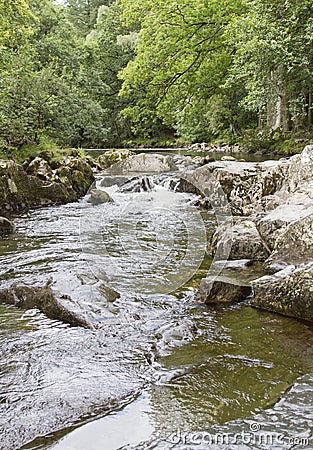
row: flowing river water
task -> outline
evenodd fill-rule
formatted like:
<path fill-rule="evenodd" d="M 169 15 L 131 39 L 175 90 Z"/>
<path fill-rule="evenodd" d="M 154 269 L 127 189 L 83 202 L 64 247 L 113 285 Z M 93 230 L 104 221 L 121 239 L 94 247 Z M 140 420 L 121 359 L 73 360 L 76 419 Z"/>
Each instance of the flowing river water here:
<path fill-rule="evenodd" d="M 29 285 L 44 284 L 51 276 L 70 295 L 73 279 L 85 279 L 79 288 L 85 302 L 98 309 L 97 326 L 93 329 L 74 327 L 49 319 L 37 310 L 22 311 L 12 306 L 0 305 L 0 427 L 1 435 L 0 448 L 5 450 L 51 448 L 58 450 L 69 450 L 135 448 L 225 448 L 210 442 L 187 442 L 194 431 L 238 432 L 245 421 L 254 417 L 270 432 L 281 429 L 286 437 L 299 434 L 309 438 L 313 424 L 312 397 L 313 387 L 313 326 L 303 322 L 253 309 L 247 303 L 213 308 L 194 303 L 195 289 L 208 270 L 211 262 L 205 251 L 206 237 L 214 230 L 215 218 L 210 212 L 198 210 L 194 195 L 174 192 L 171 174 L 148 179 L 149 189 L 142 189 L 142 177 L 119 189 L 120 179 L 101 175 L 96 183 L 111 194 L 115 202 L 94 206 L 83 200 L 76 203 L 32 211 L 16 220 L 17 230 L 13 236 L 0 241 L 0 274 L 3 286 L 14 281 Z M 122 296 L 112 303 L 95 294 L 93 279 L 102 279 Z M 231 448 L 313 448 L 313 443 L 303 442 L 297 447 L 289 441 L 282 446 L 260 446 L 250 442 Z M 297 380 L 289 394 L 283 394 Z"/>

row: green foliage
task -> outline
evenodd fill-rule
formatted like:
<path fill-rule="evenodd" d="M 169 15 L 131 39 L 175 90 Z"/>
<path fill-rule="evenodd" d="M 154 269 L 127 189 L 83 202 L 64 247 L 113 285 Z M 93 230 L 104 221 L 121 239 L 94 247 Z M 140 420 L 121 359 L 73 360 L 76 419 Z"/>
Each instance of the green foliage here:
<path fill-rule="evenodd" d="M 312 0 L 301 1 L 297 0 L 247 0 L 239 1 L 215 0 L 210 2 L 198 0 L 174 1 L 152 0 L 122 0 L 125 20 L 129 22 L 140 22 L 141 28 L 135 60 L 130 62 L 120 75 L 124 80 L 122 94 L 131 102 L 125 113 L 145 129 L 158 118 L 175 129 L 179 135 L 190 141 L 214 138 L 218 135 L 228 136 L 241 134 L 245 128 L 256 127 L 258 115 L 260 124 L 274 128 L 281 127 L 283 131 L 301 128 L 307 123 L 312 102 L 309 98 L 312 88 L 312 65 L 313 61 L 312 38 L 313 27 L 312 14 Z M 313 122 L 311 113 L 309 121 Z"/>
<path fill-rule="evenodd" d="M 266 1 L 254 0 L 247 3 L 249 7 L 245 15 L 234 21 L 231 31 L 232 38 L 236 46 L 236 54 L 231 71 L 232 75 L 229 80 L 229 85 L 240 80 L 247 86 L 248 93 L 240 104 L 248 109 L 267 115 L 267 125 L 282 126 L 287 132 L 290 126 L 287 122 L 291 121 L 295 129 L 307 114 L 307 97 L 312 86 L 313 78 L 312 67 L 313 59 L 312 36 L 313 31 L 312 10 L 313 4 L 311 0 L 304 1 L 294 0 L 287 1 L 283 0 Z M 271 122 L 271 115 L 277 115 L 277 103 L 281 97 L 281 120 L 276 120 L 277 124 Z"/>
<path fill-rule="evenodd" d="M 250 149 L 257 146 L 275 151 L 281 141 L 287 152 L 292 152 L 298 139 L 289 136 L 306 129 L 311 133 L 313 122 L 313 49 L 312 45 L 313 25 L 313 0 L 68 0 L 62 4 L 49 0 L 0 0 L 0 150 L 9 153 L 26 145 L 40 145 L 47 138 L 64 147 L 115 147 L 134 144 L 169 145 L 179 139 L 185 142 L 225 140 L 229 142 L 245 142 Z"/>
<path fill-rule="evenodd" d="M 38 145 L 46 135 L 62 146 L 104 147 L 108 145 L 121 145 L 122 140 L 130 134 L 130 127 L 121 112 L 126 103 L 117 96 L 122 82 L 117 77 L 117 73 L 132 57 L 136 39 L 136 33 L 122 25 L 120 8 L 116 2 L 109 8 L 104 1 L 71 1 L 68 6 L 54 4 L 52 0 L 31 0 L 27 3 L 21 0 L 0 3 L 0 20 L 3 25 L 2 33 L 4 45 L 0 49 L 0 57 L 2 56 L 0 91 L 0 147 L 9 152 L 14 148 L 20 148 L 23 144 Z M 90 23 L 82 19 L 88 12 Z"/>
<path fill-rule="evenodd" d="M 210 121 L 209 112 L 212 96 L 223 94 L 223 87 L 232 59 L 232 47 L 225 37 L 226 26 L 241 12 L 242 6 L 240 0 L 217 0 L 209 2 L 194 0 L 187 0 L 183 2 L 158 0 L 153 2 L 146 0 L 138 3 L 131 0 L 122 0 L 124 15 L 128 21 L 136 22 L 140 21 L 141 27 L 135 60 L 129 62 L 121 75 L 124 81 L 121 93 L 137 103 L 135 107 L 126 111 L 129 115 L 133 110 L 133 120 L 142 121 L 138 113 L 138 107 L 146 112 L 146 116 L 161 118 L 166 123 L 192 139 L 210 135 Z"/>
<path fill-rule="evenodd" d="M 98 11 L 101 6 L 106 6 L 111 4 L 113 0 L 67 0 L 67 8 L 66 12 L 69 19 L 74 26 L 77 31 L 82 35 L 86 35 L 93 29 L 96 22 L 97 18 Z"/>
<path fill-rule="evenodd" d="M 110 139 L 105 142 L 112 146 L 121 146 L 124 139 L 128 137 L 130 133 L 130 126 L 128 121 L 121 113 L 127 104 L 124 100 L 118 96 L 121 86 L 121 82 L 117 76 L 119 72 L 128 62 L 134 55 L 134 50 L 136 46 L 138 37 L 137 33 L 133 27 L 128 28 L 124 26 L 121 20 L 121 10 L 118 3 L 114 3 L 110 7 L 102 5 L 99 9 L 96 23 L 93 31 L 87 36 L 84 48 L 83 61 L 80 74 L 81 85 L 84 85 L 86 92 L 91 99 L 102 107 L 104 124 L 108 131 Z"/>

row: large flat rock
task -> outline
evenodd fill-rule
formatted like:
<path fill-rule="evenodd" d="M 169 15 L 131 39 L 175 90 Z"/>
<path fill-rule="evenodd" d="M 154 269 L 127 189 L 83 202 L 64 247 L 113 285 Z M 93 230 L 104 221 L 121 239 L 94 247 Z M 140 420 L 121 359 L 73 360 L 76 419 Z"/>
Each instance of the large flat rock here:
<path fill-rule="evenodd" d="M 271 276 L 264 276 L 252 282 L 253 296 L 251 303 L 253 306 L 288 316 L 304 319 L 309 321 L 313 321 L 313 262 L 305 266 L 297 268 L 294 266 L 289 266 L 283 270 Z"/>
<path fill-rule="evenodd" d="M 289 201 L 289 202 L 276 208 L 257 221 L 257 228 L 262 238 L 270 248 L 272 251 L 274 248 L 277 240 L 284 232 L 289 225 L 299 223 L 305 219 L 313 215 L 313 206 L 312 201 L 306 197 L 292 196 L 293 201 Z"/>
<path fill-rule="evenodd" d="M 142 153 L 137 155 L 133 155 L 129 157 L 124 161 L 113 165 L 110 169 L 110 174 L 121 175 L 129 173 L 158 173 L 174 171 L 178 169 L 172 157 L 168 155 L 152 154 L 148 154 Z"/>

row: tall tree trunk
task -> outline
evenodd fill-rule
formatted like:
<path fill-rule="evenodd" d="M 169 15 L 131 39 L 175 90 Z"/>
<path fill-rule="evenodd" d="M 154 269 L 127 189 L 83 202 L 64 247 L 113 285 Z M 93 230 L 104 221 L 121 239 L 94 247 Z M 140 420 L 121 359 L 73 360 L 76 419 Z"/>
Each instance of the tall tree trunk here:
<path fill-rule="evenodd" d="M 268 105 L 268 125 L 274 130 L 281 128 L 284 133 L 290 131 L 290 127 L 291 117 L 289 109 L 289 96 L 285 87 L 284 81 L 280 81 L 279 86 L 279 91 L 275 102 L 275 100 L 270 101 Z"/>
<path fill-rule="evenodd" d="M 309 90 L 308 101 L 308 118 L 309 128 L 313 123 L 313 112 L 312 110 L 313 106 L 312 89 L 310 86 Z"/>

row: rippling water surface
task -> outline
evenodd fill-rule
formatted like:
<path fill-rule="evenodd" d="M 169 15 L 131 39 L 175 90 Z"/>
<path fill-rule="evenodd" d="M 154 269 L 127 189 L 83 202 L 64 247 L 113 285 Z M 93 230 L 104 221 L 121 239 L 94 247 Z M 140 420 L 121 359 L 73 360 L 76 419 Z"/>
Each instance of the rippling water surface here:
<path fill-rule="evenodd" d="M 245 304 L 214 309 L 194 304 L 194 289 L 211 264 L 205 253 L 205 236 L 214 228 L 214 218 L 208 213 L 199 214 L 192 195 L 172 192 L 164 176 L 162 183 L 157 183 L 149 192 L 121 192 L 114 184 L 106 188 L 114 199 L 113 203 L 93 206 L 83 201 L 63 206 L 33 211 L 17 220 L 17 234 L 0 242 L 1 267 L 0 274 L 3 286 L 14 281 L 32 285 L 45 283 L 51 276 L 65 292 L 71 293 L 73 282 L 86 302 L 99 308 L 98 327 L 92 330 L 73 327 L 48 319 L 37 310 L 23 311 L 7 306 L 0 306 L 0 374 L 0 406 L 1 448 L 8 450 L 18 448 L 91 449 L 114 449 L 141 442 L 157 442 L 179 430 L 196 431 L 237 419 L 247 418 L 273 406 L 288 387 L 301 375 L 313 372 L 313 336 L 311 327 L 298 321 L 254 310 Z M 121 293 L 121 298 L 111 304 L 93 293 L 93 278 L 101 279 Z"/>

